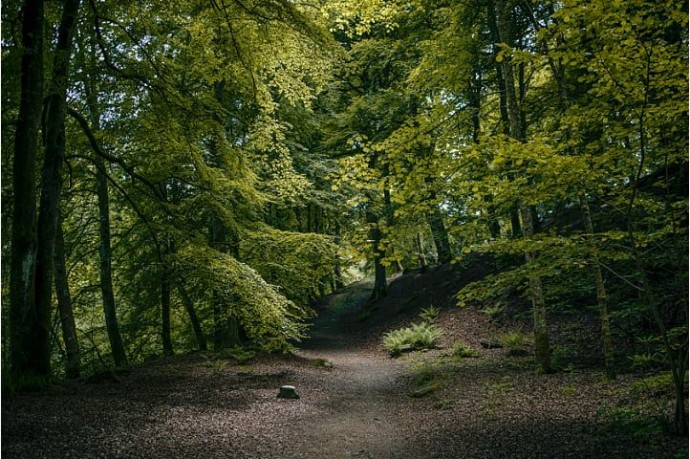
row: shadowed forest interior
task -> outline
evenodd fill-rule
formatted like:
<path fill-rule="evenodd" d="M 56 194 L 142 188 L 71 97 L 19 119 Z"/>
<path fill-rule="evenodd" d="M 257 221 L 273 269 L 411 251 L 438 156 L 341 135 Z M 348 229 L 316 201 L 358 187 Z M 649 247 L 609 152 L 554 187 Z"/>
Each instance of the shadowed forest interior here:
<path fill-rule="evenodd" d="M 2 3 L 2 394 L 17 395 L 67 380 L 82 380 L 193 352 L 227 356 L 291 354 L 306 340 L 323 299 L 358 285 L 367 285 L 357 320 L 383 320 L 410 300 L 423 307 L 420 324 L 381 331 L 377 339 L 393 357 L 435 345 L 434 316 L 460 307 L 480 312 L 492 322 L 520 331 L 511 344 L 526 339 L 531 369 L 544 377 L 570 369 L 564 359 L 585 353 L 574 344 L 564 345 L 552 332 L 563 316 L 596 324 L 588 359 L 573 361 L 611 381 L 621 376 L 664 379 L 663 434 L 687 435 L 688 307 L 688 4 L 670 0 L 433 0 L 265 0 L 79 1 L 7 0 Z M 437 278 L 422 299 L 406 278 L 454 269 L 463 275 Z M 394 278 L 411 289 L 393 305 L 388 296 Z M 428 341 L 405 341 L 411 333 Z"/>

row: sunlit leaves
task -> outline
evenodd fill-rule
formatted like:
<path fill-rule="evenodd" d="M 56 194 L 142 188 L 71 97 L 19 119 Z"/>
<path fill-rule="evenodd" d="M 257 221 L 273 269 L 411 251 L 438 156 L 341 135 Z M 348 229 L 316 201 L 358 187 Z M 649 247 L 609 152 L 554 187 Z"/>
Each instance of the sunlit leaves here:
<path fill-rule="evenodd" d="M 279 292 L 279 288 L 266 282 L 254 269 L 230 256 L 205 247 L 187 245 L 180 248 L 175 257 L 175 262 L 180 273 L 189 281 L 202 286 L 207 291 L 215 291 L 234 307 L 232 314 L 240 318 L 242 325 L 249 337 L 268 351 L 285 350 L 290 348 L 292 340 L 299 340 L 304 334 L 306 328 L 301 322 L 308 314 L 308 310 L 296 305 Z"/>

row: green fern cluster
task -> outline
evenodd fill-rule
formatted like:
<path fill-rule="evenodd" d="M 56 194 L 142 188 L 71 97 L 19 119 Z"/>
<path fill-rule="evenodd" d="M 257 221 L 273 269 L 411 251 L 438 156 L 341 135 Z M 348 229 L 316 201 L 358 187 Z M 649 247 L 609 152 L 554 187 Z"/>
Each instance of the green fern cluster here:
<path fill-rule="evenodd" d="M 438 340 L 443 334 L 443 330 L 439 327 L 431 323 L 425 322 L 418 324 L 413 324 L 408 327 L 395 330 L 384 334 L 383 342 L 386 349 L 391 356 L 396 356 L 402 353 L 420 349 L 431 348 L 435 347 Z"/>
<path fill-rule="evenodd" d="M 435 323 L 437 319 L 440 312 L 440 309 L 432 305 L 427 308 L 423 308 L 419 316 L 422 320 L 427 323 Z"/>

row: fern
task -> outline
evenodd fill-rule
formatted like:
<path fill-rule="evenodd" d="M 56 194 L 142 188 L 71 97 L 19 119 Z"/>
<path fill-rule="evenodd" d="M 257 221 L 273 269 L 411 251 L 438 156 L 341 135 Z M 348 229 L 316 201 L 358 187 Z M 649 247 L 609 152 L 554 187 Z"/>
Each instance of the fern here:
<path fill-rule="evenodd" d="M 398 329 L 384 334 L 383 342 L 384 346 L 391 356 L 396 356 L 404 352 L 435 347 L 438 340 L 443 334 L 443 330 L 439 327 L 426 321 L 419 324 L 413 324 L 409 327 Z"/>

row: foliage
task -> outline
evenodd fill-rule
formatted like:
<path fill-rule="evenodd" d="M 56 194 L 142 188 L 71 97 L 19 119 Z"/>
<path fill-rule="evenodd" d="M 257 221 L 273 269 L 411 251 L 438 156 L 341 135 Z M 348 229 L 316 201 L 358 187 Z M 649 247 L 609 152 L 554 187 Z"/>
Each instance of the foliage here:
<path fill-rule="evenodd" d="M 492 304 L 483 308 L 482 311 L 485 315 L 486 314 L 491 321 L 496 322 L 505 309 L 505 306 L 501 302 L 497 301 Z"/>
<path fill-rule="evenodd" d="M 394 271 L 425 268 L 434 261 L 469 263 L 477 252 L 493 259 L 493 274 L 463 285 L 456 299 L 463 306 L 492 301 L 485 314 L 522 320 L 524 311 L 500 305 L 506 296 L 518 294 L 534 300 L 541 289 L 549 313 L 581 314 L 596 308 L 630 350 L 619 365 L 642 371 L 671 370 L 677 395 L 687 376 L 688 216 L 687 207 L 688 96 L 687 5 L 669 0 L 526 2 L 401 2 L 334 0 L 317 4 L 302 1 L 212 2 L 106 2 L 82 2 L 71 49 L 65 136 L 68 148 L 60 205 L 69 285 L 85 375 L 110 367 L 113 356 L 102 308 L 101 287 L 107 288 L 96 254 L 109 242 L 113 294 L 128 359 L 134 363 L 159 356 L 166 332 L 177 350 L 197 349 L 227 321 L 239 320 L 238 337 L 263 350 L 287 350 L 306 335 L 310 300 L 341 287 L 349 264 L 373 268 L 379 281 Z M 20 103 L 23 48 L 19 30 L 21 2 L 5 2 L 2 12 L 3 70 L 2 157 L 2 259 L 9 260 L 13 225 L 13 152 Z M 403 330 L 433 343 L 441 332 L 433 323 L 439 311 L 432 305 L 422 313 L 423 323 L 386 334 L 394 350 L 406 345 Z M 2 268 L 3 369 L 8 369 L 9 336 L 17 330 L 8 320 L 9 268 Z M 51 364 L 63 366 L 67 352 L 55 319 Z M 48 3 L 45 30 L 56 31 L 64 3 Z M 569 349 L 555 345 L 549 353 L 555 367 L 566 365 Z M 58 54 L 56 37 L 47 33 L 43 45 L 48 63 Z M 102 209 L 97 176 L 107 176 L 109 209 Z M 528 346 L 526 336 L 503 337 L 512 353 Z M 681 431 L 685 402 L 679 399 L 677 422 Z M 111 232 L 103 236 L 98 223 L 109 219 Z M 50 63 L 42 71 L 48 81 L 55 70 Z M 35 155 L 41 167 L 46 152 L 41 146 Z"/>
<path fill-rule="evenodd" d="M 516 355 L 514 356 L 525 355 L 527 352 L 526 347 L 531 345 L 533 342 L 531 337 L 519 331 L 510 331 L 499 334 L 499 340 L 508 350 L 509 355 Z"/>
<path fill-rule="evenodd" d="M 422 349 L 434 348 L 438 340 L 443 335 L 443 331 L 439 326 L 425 322 L 418 324 L 412 324 L 411 326 L 391 331 L 384 334 L 383 339 L 384 346 L 391 356 L 396 356 L 402 353 Z"/>
<path fill-rule="evenodd" d="M 479 357 L 478 351 L 465 343 L 461 341 L 456 341 L 453 345 L 451 355 L 458 358 L 474 358 Z"/>
<path fill-rule="evenodd" d="M 432 305 L 426 308 L 423 308 L 419 315 L 420 318 L 425 322 L 433 325 L 436 321 L 441 310 Z"/>
<path fill-rule="evenodd" d="M 288 298 L 302 306 L 307 306 L 310 300 L 330 290 L 333 276 L 333 261 L 337 250 L 331 239 L 327 236 L 311 233 L 290 232 L 268 229 L 250 234 L 242 241 L 241 249 L 242 259 L 260 273 L 263 279 L 272 284 L 279 286 L 284 295 Z"/>
<path fill-rule="evenodd" d="M 243 365 L 250 361 L 256 357 L 256 351 L 246 347 L 236 346 L 227 350 L 226 349 L 226 353 L 236 361 L 238 365 Z"/>
<path fill-rule="evenodd" d="M 179 248 L 174 261 L 182 274 L 207 291 L 215 291 L 234 307 L 233 313 L 239 318 L 246 333 L 259 347 L 266 351 L 289 350 L 291 346 L 290 341 L 299 340 L 304 336 L 307 327 L 300 321 L 310 315 L 310 310 L 298 306 L 283 296 L 277 287 L 268 283 L 253 269 L 246 264 L 239 262 L 232 257 L 210 249 L 191 246 Z"/>
<path fill-rule="evenodd" d="M 666 371 L 636 380 L 630 387 L 630 391 L 632 395 L 643 398 L 649 396 L 653 397 L 665 395 L 668 396 L 673 394 L 674 388 L 674 382 L 671 372 Z M 685 392 L 687 395 L 687 379 L 685 380 L 686 388 Z"/>
<path fill-rule="evenodd" d="M 553 362 L 553 366 L 556 371 L 567 372 L 572 372 L 573 368 L 572 364 L 568 362 L 572 357 L 574 353 L 574 350 L 567 346 L 558 345 L 553 347 L 552 358 Z"/>

